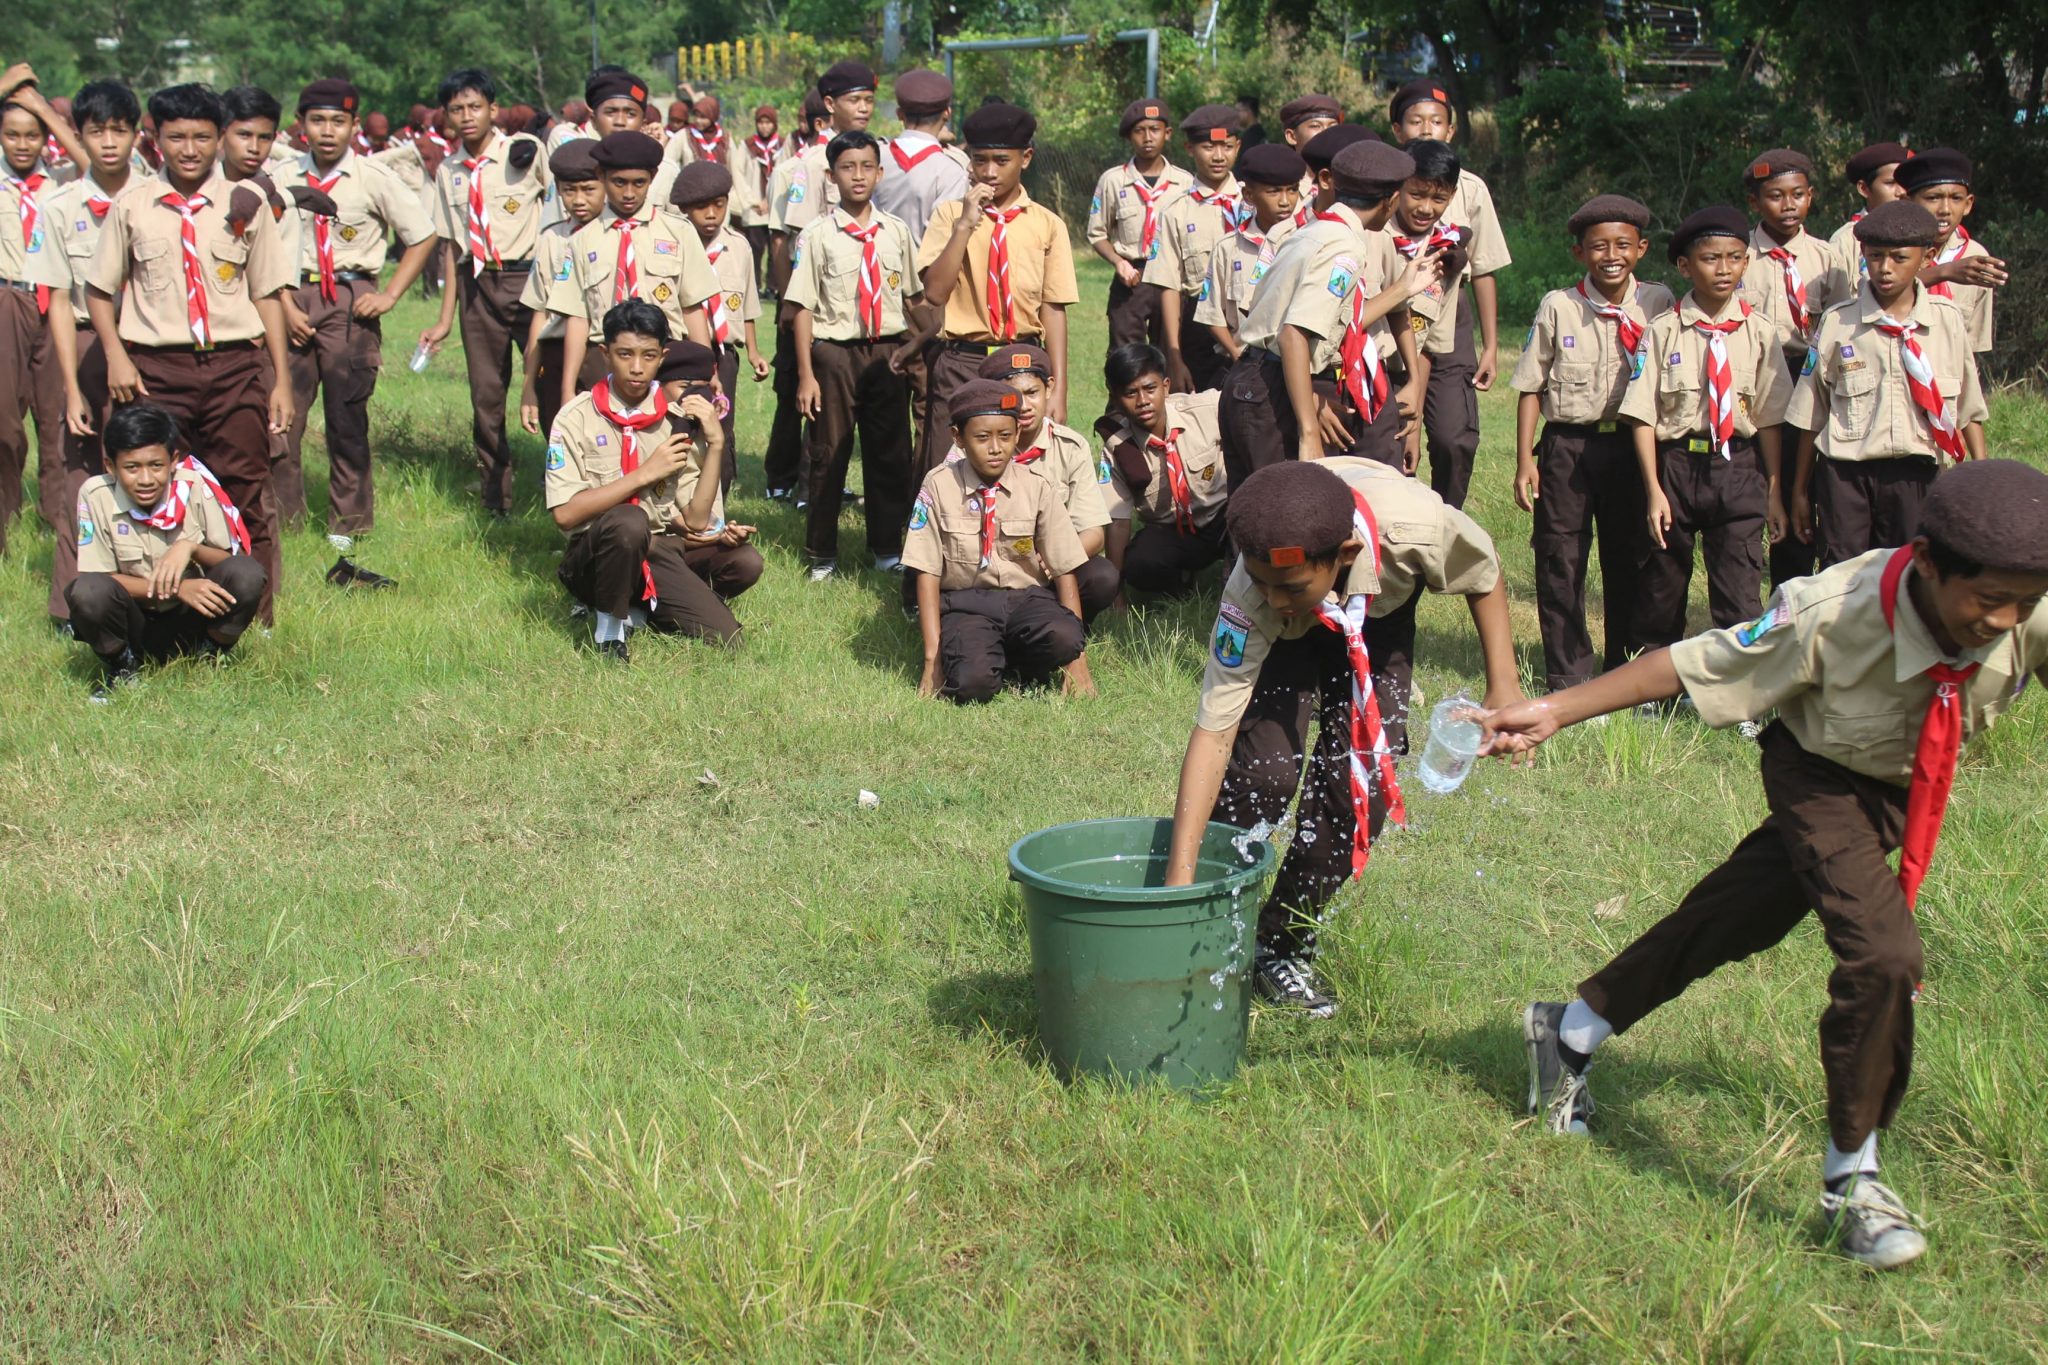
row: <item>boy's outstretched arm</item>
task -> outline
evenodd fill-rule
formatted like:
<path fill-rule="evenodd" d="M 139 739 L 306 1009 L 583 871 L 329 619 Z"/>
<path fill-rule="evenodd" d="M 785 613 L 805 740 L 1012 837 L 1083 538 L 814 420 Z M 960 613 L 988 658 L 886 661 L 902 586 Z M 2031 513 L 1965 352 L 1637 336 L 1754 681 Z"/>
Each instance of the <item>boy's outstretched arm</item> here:
<path fill-rule="evenodd" d="M 1486 686 L 1482 705 L 1491 710 L 1507 707 L 1523 699 L 1513 639 L 1504 578 L 1488 592 L 1467 597 L 1468 606 L 1481 647 Z"/>
<path fill-rule="evenodd" d="M 1599 677 L 1545 697 L 1522 701 L 1480 714 L 1488 735 L 1483 755 L 1506 756 L 1526 754 L 1560 730 L 1581 721 L 1648 702 L 1674 698 L 1684 690 L 1667 647 L 1644 654 Z"/>
<path fill-rule="evenodd" d="M 1237 733 L 1235 724 L 1225 731 L 1214 731 L 1196 727 L 1192 731 L 1183 762 L 1175 805 L 1165 886 L 1189 886 L 1194 880 L 1200 845 L 1222 785 Z"/>

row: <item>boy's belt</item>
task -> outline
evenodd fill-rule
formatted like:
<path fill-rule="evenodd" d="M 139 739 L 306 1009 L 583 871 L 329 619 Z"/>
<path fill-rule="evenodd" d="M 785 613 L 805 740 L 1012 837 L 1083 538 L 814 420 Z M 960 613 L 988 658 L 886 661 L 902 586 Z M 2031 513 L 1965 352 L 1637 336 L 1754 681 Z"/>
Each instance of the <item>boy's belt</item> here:
<path fill-rule="evenodd" d="M 0 287 L 26 293 L 33 294 L 37 292 L 38 286 L 30 282 L 8 279 L 0 279 Z"/>
<path fill-rule="evenodd" d="M 484 262 L 483 269 L 485 273 L 530 273 L 534 264 L 531 259 L 495 262 Z"/>
<path fill-rule="evenodd" d="M 349 283 L 365 281 L 374 281 L 377 277 L 374 272 L 359 270 L 336 270 L 333 275 L 335 283 Z M 317 270 L 302 273 L 300 284 L 305 285 L 317 285 L 321 283 L 321 274 Z"/>
<path fill-rule="evenodd" d="M 1545 424 L 1546 430 L 1563 434 L 1585 436 L 1613 434 L 1619 431 L 1621 425 L 1618 420 L 1608 420 L 1595 423 L 1568 423 L 1551 421 Z"/>
<path fill-rule="evenodd" d="M 1038 335 L 1025 336 L 1020 334 L 1014 341 L 992 342 L 976 342 L 945 339 L 940 342 L 943 349 L 950 352 L 985 357 L 1006 346 L 1017 344 L 1043 345 L 1042 340 Z"/>
<path fill-rule="evenodd" d="M 1695 455 L 1713 455 L 1715 443 L 1708 437 L 1694 434 L 1674 440 L 1658 442 L 1660 450 L 1674 450 Z M 1731 452 L 1747 452 L 1756 448 L 1756 442 L 1753 436 L 1732 436 L 1729 443 Z"/>

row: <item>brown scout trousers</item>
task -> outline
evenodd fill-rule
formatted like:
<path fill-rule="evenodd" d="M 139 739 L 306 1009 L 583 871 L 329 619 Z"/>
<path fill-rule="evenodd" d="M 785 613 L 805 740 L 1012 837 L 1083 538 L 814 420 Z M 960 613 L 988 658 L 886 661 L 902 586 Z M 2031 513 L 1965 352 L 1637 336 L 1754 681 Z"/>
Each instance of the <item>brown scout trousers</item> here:
<path fill-rule="evenodd" d="M 1820 567 L 1829 567 L 1874 549 L 1904 546 L 1916 536 L 1924 503 L 1940 467 L 1931 457 L 1909 456 L 1862 461 L 1838 461 L 1817 454 L 1813 479 L 1813 499 L 1819 518 Z"/>
<path fill-rule="evenodd" d="M 978 377 L 980 365 L 999 345 L 941 339 L 930 342 L 925 349 L 926 372 L 926 419 L 915 450 L 909 483 L 913 497 L 930 471 L 943 463 L 951 445 L 950 397 L 962 385 Z M 906 572 L 900 596 L 906 610 L 916 611 L 915 578 Z M 1016 342 L 1043 345 L 1043 339 L 1036 335 L 1019 335 Z"/>
<path fill-rule="evenodd" d="M 1224 509 L 1218 506 L 1207 523 L 1198 525 L 1192 534 L 1185 534 L 1173 522 L 1145 523 L 1130 540 L 1124 553 L 1123 582 L 1128 589 L 1178 598 L 1192 594 L 1198 574 L 1230 554 Z"/>
<path fill-rule="evenodd" d="M 1197 298 L 1183 294 L 1182 298 L 1179 342 L 1183 360 L 1190 372 L 1195 392 L 1202 392 L 1220 389 L 1232 363 L 1228 353 L 1223 350 L 1212 329 L 1194 318 Z"/>
<path fill-rule="evenodd" d="M 351 536 L 370 532 L 375 519 L 368 411 L 381 365 L 381 321 L 353 317 L 354 300 L 377 289 L 373 278 L 337 279 L 335 300 L 323 301 L 318 283 L 299 285 L 294 299 L 316 329 L 309 345 L 289 347 L 288 362 L 297 413 L 276 470 L 277 495 L 284 518 L 295 526 L 309 515 L 303 471 L 303 444 L 316 392 L 322 397 L 330 471 L 328 532 Z"/>
<path fill-rule="evenodd" d="M 52 526 L 54 544 L 49 613 L 56 620 L 69 620 L 69 604 L 64 593 L 76 576 L 78 519 L 76 510 L 85 482 L 105 471 L 99 432 L 109 411 L 105 355 L 95 332 L 82 327 L 78 335 L 78 380 L 89 416 L 94 424 L 94 434 L 80 437 L 65 430 L 61 479 L 46 473 L 39 474 L 39 489 L 46 519 L 56 514 Z"/>
<path fill-rule="evenodd" d="M 457 284 L 463 348 L 473 407 L 472 434 L 480 481 L 482 505 L 489 512 L 510 512 L 514 481 L 513 457 L 506 424 L 506 399 L 513 369 L 515 350 L 523 351 L 532 313 L 520 300 L 532 265 L 526 260 L 475 274 L 467 262 L 457 263 Z"/>
<path fill-rule="evenodd" d="M 767 490 L 792 491 L 800 486 L 805 443 L 801 415 L 795 403 L 798 381 L 793 323 L 779 321 L 783 310 L 778 306 L 775 351 L 771 360 L 772 388 L 775 405 L 763 461 L 765 486 Z"/>
<path fill-rule="evenodd" d="M 562 404 L 560 394 L 564 360 L 564 342 L 561 337 L 542 339 L 538 344 L 538 361 L 529 392 L 536 401 L 539 412 L 540 433 L 544 440 L 550 437 Z"/>
<path fill-rule="evenodd" d="M 1296 457 L 1300 438 L 1278 354 L 1261 348 L 1247 348 L 1225 377 L 1219 408 L 1219 425 L 1229 487 L 1235 489 L 1258 468 Z M 1352 438 L 1348 448 L 1326 450 L 1326 454 L 1359 456 L 1400 468 L 1405 461 L 1400 436 L 1402 421 L 1398 406 L 1391 397 L 1371 424 L 1361 421 L 1349 398 L 1333 381 L 1320 378 L 1314 381 L 1318 393 L 1334 402 Z"/>
<path fill-rule="evenodd" d="M 0 553 L 5 551 L 9 527 L 22 506 L 29 445 L 27 419 L 34 412 L 37 429 L 39 511 L 53 530 L 75 517 L 75 498 L 59 508 L 54 498 L 62 491 L 64 479 L 49 473 L 61 465 L 65 427 L 62 379 L 34 290 L 0 285 Z M 60 293 L 52 295 L 55 306 L 69 306 Z"/>
<path fill-rule="evenodd" d="M 1711 618 L 1715 628 L 1728 628 L 1757 616 L 1760 607 L 1767 491 L 1761 455 L 1753 439 L 1733 439 L 1730 460 L 1709 450 L 1701 437 L 1660 443 L 1657 452 L 1660 484 L 1670 506 L 1672 525 L 1664 534 L 1665 548 L 1646 543 L 1632 618 L 1640 646 L 1646 650 L 1672 644 L 1684 636 L 1696 537 L 1701 543 L 1707 572 Z"/>
<path fill-rule="evenodd" d="M 819 415 L 810 423 L 808 448 L 809 483 L 805 550 L 813 563 L 837 559 L 841 498 L 858 432 L 862 460 L 868 546 L 876 556 L 900 556 L 910 510 L 911 439 L 908 378 L 889 369 L 889 358 L 903 343 L 899 336 L 859 341 L 817 340 L 812 349 L 812 369 L 822 394 Z"/>
<path fill-rule="evenodd" d="M 1449 506 L 1462 509 L 1466 500 L 1480 438 L 1477 392 L 1472 384 L 1478 366 L 1473 341 L 1473 318 L 1466 291 L 1459 289 L 1453 348 L 1448 354 L 1431 356 L 1431 370 L 1423 397 L 1422 421 L 1431 487 Z"/>
<path fill-rule="evenodd" d="M 1616 668 L 1636 651 L 1631 620 L 1638 571 L 1647 543 L 1644 531 L 1644 490 L 1630 432 L 1617 421 L 1594 425 L 1546 424 L 1534 450 L 1541 482 L 1533 514 L 1535 589 L 1548 690 L 1555 691 L 1589 680 L 1602 670 Z M 1597 536 L 1605 626 L 1604 654 L 1596 661 L 1586 622 L 1586 578 L 1590 552 Z"/>
<path fill-rule="evenodd" d="M 1082 622 L 1064 607 L 1049 587 L 1035 586 L 1020 589 L 972 588 L 941 593 L 940 656 L 943 695 L 960 704 L 993 700 L 1009 677 L 1028 684 L 1046 683 L 1084 651 L 1085 633 Z"/>
<path fill-rule="evenodd" d="M 726 400 L 725 414 L 720 420 L 723 442 L 720 470 L 721 494 L 729 498 L 735 480 L 737 460 L 736 425 L 739 396 L 739 378 L 740 352 L 734 344 L 728 344 L 717 348 L 717 376 L 721 392 Z"/>
<path fill-rule="evenodd" d="M 208 618 L 180 603 L 167 610 L 149 610 L 109 573 L 77 574 L 66 590 L 75 636 L 103 660 L 113 660 L 126 648 L 147 659 L 163 659 L 195 650 L 210 633 L 218 633 L 228 645 L 238 640 L 253 619 L 264 593 L 265 576 L 261 566 L 252 557 L 236 555 L 201 572 L 235 598 L 235 605 L 218 618 Z"/>
<path fill-rule="evenodd" d="M 1725 963 L 1740 961 L 1777 944 L 1812 911 L 1836 960 L 1819 1029 L 1830 1137 L 1840 1151 L 1856 1151 L 1874 1128 L 1890 1126 L 1908 1083 L 1913 1051 L 1913 998 L 1924 969 L 1921 939 L 1888 856 L 1902 842 L 1907 790 L 1863 775 L 1806 751 L 1782 724 L 1772 723 L 1762 735 L 1762 777 L 1770 815 L 1669 914 L 1579 987 L 1579 995 L 1620 1033 Z"/>
<path fill-rule="evenodd" d="M 650 625 L 663 633 L 678 633 L 723 643 L 737 640 L 742 628 L 725 603 L 756 583 L 762 570 L 762 557 L 751 545 L 686 547 L 680 535 L 653 534 L 643 507 L 627 502 L 605 511 L 569 540 L 557 576 L 572 596 L 596 611 L 623 617 L 642 601 L 644 562 L 651 568 L 658 604 L 650 614 Z"/>
<path fill-rule="evenodd" d="M 1107 303 L 1108 345 L 1110 349 L 1137 342 L 1147 342 L 1158 347 L 1163 337 L 1163 319 L 1158 286 L 1142 284 L 1130 287 L 1117 277 L 1110 284 Z M 1142 271 L 1144 262 L 1132 262 L 1133 266 Z"/>
<path fill-rule="evenodd" d="M 1812 575 L 1819 566 L 1824 540 L 1819 534 L 1803 544 L 1789 528 L 1786 537 L 1768 544 L 1767 563 L 1770 583 L 1774 586 L 1790 579 Z M 1799 381 L 1808 355 L 1808 347 L 1802 345 L 1782 353 L 1794 386 Z M 1779 427 L 1784 464 L 1788 469 L 1798 446 L 1799 431 L 1787 424 Z M 1789 502 L 1789 478 L 1784 481 Z M 1816 518 L 1820 514 L 1816 498 Z"/>
<path fill-rule="evenodd" d="M 1300 638 L 1276 641 L 1263 664 L 1237 734 L 1219 796 L 1210 818 L 1248 830 L 1262 821 L 1278 825 L 1299 790 L 1295 834 L 1283 858 L 1276 880 L 1258 916 L 1258 942 L 1262 953 L 1312 957 L 1327 906 L 1350 877 L 1355 820 L 1349 775 L 1351 675 L 1342 635 L 1329 629 L 1312 629 Z M 1370 834 L 1376 839 L 1387 814 L 1377 785 L 1370 794 Z M 1306 742 L 1311 715 L 1318 717 L 1318 735 L 1312 752 Z"/>
<path fill-rule="evenodd" d="M 281 568 L 280 515 L 273 479 L 268 399 L 275 381 L 268 354 L 256 342 L 235 342 L 213 348 L 128 346 L 127 350 L 152 401 L 172 412 L 184 441 L 214 473 L 243 516 L 252 542 L 251 557 L 263 567 L 266 576 L 258 619 L 270 625 Z"/>

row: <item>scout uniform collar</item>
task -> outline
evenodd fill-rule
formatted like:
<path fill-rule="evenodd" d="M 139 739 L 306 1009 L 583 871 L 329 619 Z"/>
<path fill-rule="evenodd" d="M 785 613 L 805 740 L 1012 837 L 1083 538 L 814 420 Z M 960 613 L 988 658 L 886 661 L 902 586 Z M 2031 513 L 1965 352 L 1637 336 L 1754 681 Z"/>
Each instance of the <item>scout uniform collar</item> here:
<path fill-rule="evenodd" d="M 317 167 L 313 153 L 309 150 L 301 155 L 302 169 L 306 172 L 320 176 L 324 179 L 336 176 L 353 175 L 355 168 L 356 153 L 352 145 L 345 148 L 339 158 L 323 172 Z"/>
<path fill-rule="evenodd" d="M 1360 218 L 1354 209 L 1341 203 L 1333 203 L 1329 209 L 1314 211 L 1316 221 L 1334 221 L 1343 223 L 1362 234 L 1366 231 Z"/>
<path fill-rule="evenodd" d="M 1952 656 L 1942 652 L 1910 591 L 1911 582 L 1920 575 L 1916 566 L 1908 564 L 1899 587 L 1898 602 L 1904 609 L 1893 613 L 1892 632 L 1895 661 L 1894 680 L 1903 683 L 1921 675 L 1937 665 L 1984 664 L 1994 673 L 2011 673 L 2009 664 L 2002 656 L 2013 647 L 2010 632 L 1991 645 L 1965 650 Z M 1884 560 L 1878 558 L 1865 573 L 1866 590 L 1881 595 Z"/>
<path fill-rule="evenodd" d="M 1718 323 L 1745 316 L 1744 303 L 1739 288 L 1728 300 L 1719 313 L 1708 313 L 1691 290 L 1687 291 L 1679 305 L 1680 322 L 1686 326 L 1691 327 L 1702 321 Z"/>
<path fill-rule="evenodd" d="M 870 200 L 867 222 L 863 223 L 855 218 L 840 205 L 834 204 L 828 211 L 835 227 L 842 228 L 851 227 L 863 230 L 867 227 L 875 225 L 878 220 L 878 213 Z"/>
<path fill-rule="evenodd" d="M 1754 227 L 1750 236 L 1749 245 L 1753 255 L 1766 254 L 1774 249 L 1793 250 L 1799 246 L 1802 240 L 1810 237 L 1802 223 L 1792 236 L 1781 244 L 1760 224 Z"/>
<path fill-rule="evenodd" d="M 457 156 L 464 161 L 481 157 L 496 162 L 502 161 L 501 154 L 512 139 L 502 129 L 492 126 L 488 133 L 481 151 L 473 154 L 458 142 L 455 149 Z"/>
<path fill-rule="evenodd" d="M 1867 325 L 1893 321 L 1910 321 L 1916 328 L 1931 329 L 1930 307 L 1927 301 L 1931 296 L 1927 288 L 1917 280 L 1913 281 L 1915 296 L 1913 306 L 1904 319 L 1896 319 L 1876 299 L 1867 279 L 1858 288 L 1859 321 Z"/>
<path fill-rule="evenodd" d="M 643 202 L 640 208 L 631 217 L 631 221 L 640 226 L 650 225 L 653 220 L 653 208 L 651 202 Z M 618 214 L 607 204 L 601 212 L 597 221 L 607 228 L 613 223 L 621 220 L 625 215 Z"/>

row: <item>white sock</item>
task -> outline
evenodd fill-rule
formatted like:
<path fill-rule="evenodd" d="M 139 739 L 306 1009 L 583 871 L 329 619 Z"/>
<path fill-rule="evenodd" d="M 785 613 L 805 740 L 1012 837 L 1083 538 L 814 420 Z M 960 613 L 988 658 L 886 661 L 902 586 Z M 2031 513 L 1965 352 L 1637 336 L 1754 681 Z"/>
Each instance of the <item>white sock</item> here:
<path fill-rule="evenodd" d="M 650 618 L 648 612 L 644 607 L 636 605 L 630 609 L 627 624 L 628 630 L 636 630 L 646 627 Z"/>
<path fill-rule="evenodd" d="M 596 643 L 623 642 L 626 638 L 626 618 L 603 612 L 597 612 L 594 633 Z"/>
<path fill-rule="evenodd" d="M 1879 1169 L 1877 1155 L 1877 1135 L 1874 1129 L 1860 1147 L 1852 1152 L 1842 1152 L 1830 1141 L 1827 1147 L 1823 1163 L 1823 1182 L 1827 1184 L 1849 1176 L 1861 1174 L 1875 1175 Z"/>
<path fill-rule="evenodd" d="M 1567 1006 L 1560 1024 L 1559 1037 L 1564 1046 L 1578 1053 L 1589 1055 L 1614 1032 L 1612 1026 L 1581 999 L 1575 998 Z"/>

